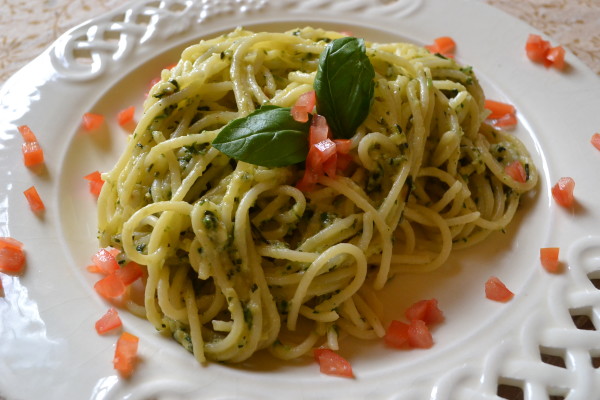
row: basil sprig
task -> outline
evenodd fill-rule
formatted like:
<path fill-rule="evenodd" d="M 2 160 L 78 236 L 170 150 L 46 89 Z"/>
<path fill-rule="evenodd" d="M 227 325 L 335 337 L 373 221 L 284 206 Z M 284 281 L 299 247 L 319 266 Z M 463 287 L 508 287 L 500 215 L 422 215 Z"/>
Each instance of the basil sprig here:
<path fill-rule="evenodd" d="M 264 106 L 245 117 L 234 120 L 224 127 L 213 141 L 212 146 L 234 159 L 261 166 L 270 167 L 280 167 L 295 164 L 305 160 L 308 150 L 308 133 L 310 126 L 310 121 L 303 123 L 295 121 L 291 115 L 291 109 L 274 106 Z"/>
<path fill-rule="evenodd" d="M 374 93 L 374 69 L 367 56 L 364 41 L 353 37 L 345 37 L 331 42 L 320 56 L 318 68 L 314 83 L 317 100 L 317 112 L 326 118 L 335 138 L 350 138 L 369 113 Z M 308 152 L 308 137 L 310 122 L 302 123 L 295 121 L 290 113 L 291 109 L 268 105 L 261 108 L 245 117 L 234 120 L 224 127 L 213 141 L 212 146 L 234 159 L 265 167 L 278 167 L 296 164 L 305 160 Z"/>
<path fill-rule="evenodd" d="M 353 37 L 344 37 L 331 42 L 320 56 L 318 68 L 314 82 L 314 86 L 317 99 L 317 113 L 326 117 L 329 126 L 336 138 L 351 138 L 360 124 L 364 121 L 370 110 L 374 93 L 374 69 L 367 55 L 364 40 Z"/>

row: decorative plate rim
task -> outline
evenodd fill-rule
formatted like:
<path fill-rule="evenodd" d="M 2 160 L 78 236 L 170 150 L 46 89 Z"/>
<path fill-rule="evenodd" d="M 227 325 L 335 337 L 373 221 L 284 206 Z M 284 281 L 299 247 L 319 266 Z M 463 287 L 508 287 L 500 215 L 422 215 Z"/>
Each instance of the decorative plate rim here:
<path fill-rule="evenodd" d="M 355 398 L 416 399 L 495 398 L 499 385 L 519 386 L 530 399 L 547 398 L 549 394 L 581 398 L 600 392 L 599 373 L 590 360 L 600 357 L 599 332 L 576 329 L 571 316 L 584 314 L 600 327 L 600 293 L 591 280 L 600 278 L 600 231 L 594 222 L 600 218 L 593 202 L 600 197 L 593 171 L 585 166 L 600 162 L 588 139 L 594 131 L 594 106 L 600 85 L 596 75 L 569 53 L 567 71 L 560 72 L 533 64 L 524 57 L 523 42 L 534 29 L 476 0 L 349 0 L 341 3 L 322 0 L 204 0 L 145 0 L 130 3 L 69 30 L 45 52 L 3 84 L 0 95 L 0 235 L 22 238 L 28 249 L 28 271 L 21 277 L 0 276 L 7 295 L 0 303 L 0 354 L 0 398 L 36 398 L 52 388 L 53 398 L 72 398 L 83 393 L 91 399 L 197 398 L 212 399 L 277 398 L 284 394 L 290 398 Z M 160 54 L 169 55 L 190 41 L 242 25 L 253 27 L 292 27 L 296 23 L 310 23 L 330 27 L 350 26 L 358 32 L 425 43 L 440 35 L 451 34 L 459 44 L 458 59 L 474 66 L 490 92 L 517 105 L 520 127 L 514 132 L 527 141 L 543 175 L 536 198 L 527 203 L 531 216 L 525 214 L 506 251 L 511 261 L 525 264 L 525 272 L 514 273 L 515 266 L 502 261 L 490 273 L 512 273 L 506 280 L 519 289 L 513 303 L 503 308 L 497 305 L 476 306 L 490 315 L 486 323 L 454 343 L 443 344 L 444 338 L 457 338 L 458 327 L 440 327 L 441 348 L 380 362 L 359 357 L 357 379 L 349 381 L 322 376 L 305 363 L 286 365 L 273 370 L 264 367 L 259 372 L 214 364 L 200 366 L 171 342 L 156 336 L 141 346 L 140 372 L 129 381 L 118 379 L 111 365 L 114 337 L 97 337 L 92 326 L 105 304 L 92 294 L 85 276 L 74 271 L 95 237 L 82 237 L 74 221 L 94 207 L 76 188 L 74 168 L 85 163 L 76 153 L 89 154 L 95 146 L 112 148 L 110 143 L 95 142 L 79 133 L 79 111 L 97 107 L 111 108 L 107 100 L 114 100 L 116 84 L 137 73 L 147 74 L 150 66 L 160 67 Z M 55 157 L 40 174 L 21 167 L 17 125 L 34 124 L 47 154 Z M 578 182 L 578 207 L 570 213 L 553 205 L 549 186 L 563 174 L 572 174 Z M 559 275 L 546 275 L 536 263 L 539 246 L 561 246 L 565 272 Z M 48 213 L 39 219 L 30 213 L 19 192 L 34 183 L 47 199 Z M 565 360 L 565 369 L 542 362 L 543 355 L 557 355 Z M 126 323 L 147 337 L 148 324 L 128 317 Z M 29 383 L 33 373 L 47 373 L 33 388 Z M 32 336 L 16 340 L 12 334 L 27 332 Z M 455 307 L 449 315 L 466 319 Z M 65 372 L 71 362 L 79 367 Z M 491 332 L 490 325 L 498 324 L 497 332 Z M 63 382 L 56 383 L 57 374 L 63 375 Z M 382 348 L 373 347 L 374 353 L 381 354 Z M 293 383 L 308 384 L 291 389 Z"/>

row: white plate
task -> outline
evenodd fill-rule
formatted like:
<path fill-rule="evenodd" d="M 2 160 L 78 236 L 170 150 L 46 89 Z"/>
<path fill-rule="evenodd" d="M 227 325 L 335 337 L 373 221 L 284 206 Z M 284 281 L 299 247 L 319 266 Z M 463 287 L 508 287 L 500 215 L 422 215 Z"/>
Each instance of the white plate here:
<path fill-rule="evenodd" d="M 0 300 L 0 399 L 281 399 L 366 399 L 493 399 L 502 385 L 520 387 L 527 399 L 563 398 L 587 400 L 600 393 L 600 375 L 591 362 L 600 358 L 600 333 L 576 328 L 571 315 L 586 315 L 600 328 L 600 293 L 590 279 L 600 278 L 600 222 L 598 172 L 600 154 L 588 141 L 600 125 L 600 80 L 578 60 L 567 53 L 568 69 L 562 72 L 529 62 L 523 46 L 532 28 L 475 0 L 260 0 L 144 1 L 133 3 L 74 28 L 6 83 L 0 94 L 0 234 L 24 241 L 29 261 L 23 277 L 0 276 L 7 296 Z M 378 343 L 346 342 L 342 352 L 352 362 L 357 379 L 349 380 L 321 375 L 312 360 L 282 363 L 260 355 L 242 366 L 198 365 L 189 354 L 171 340 L 158 336 L 148 322 L 122 312 L 125 328 L 141 338 L 139 368 L 130 380 L 119 379 L 111 365 L 116 335 L 98 336 L 93 325 L 108 307 L 92 290 L 94 278 L 84 270 L 96 248 L 95 203 L 81 177 L 95 170 L 107 170 L 113 165 L 127 137 L 113 118 L 119 110 L 133 104 L 140 108 L 147 83 L 165 66 L 177 60 L 179 51 L 187 44 L 242 25 L 252 30 L 284 30 L 306 25 L 351 31 L 372 41 L 404 40 L 425 44 L 439 36 L 451 35 L 458 44 L 457 57 L 463 63 L 473 65 L 489 97 L 514 103 L 519 111 L 519 126 L 514 132 L 530 149 L 543 178 L 534 196 L 529 196 L 507 234 L 496 234 L 478 248 L 455 253 L 443 269 L 427 275 L 397 277 L 382 294 L 390 319 L 415 300 L 436 296 L 448 320 L 434 331 L 435 346 L 430 350 L 393 351 Z M 36 174 L 23 166 L 19 149 L 22 141 L 15 127 L 27 123 L 37 135 L 46 153 L 46 170 Z M 553 204 L 549 187 L 562 176 L 575 177 L 578 206 L 568 211 Z M 492 275 L 499 276 L 517 295 L 508 305 L 484 300 L 483 282 Z M 556 276 L 544 272 L 539 263 L 539 247 L 560 246 L 565 272 Z M 29 209 L 21 192 L 34 184 L 48 207 L 44 217 L 36 217 Z M 90 110 L 108 116 L 102 131 L 87 135 L 80 128 L 81 115 Z M 542 354 L 563 358 L 565 368 L 542 362 Z"/>

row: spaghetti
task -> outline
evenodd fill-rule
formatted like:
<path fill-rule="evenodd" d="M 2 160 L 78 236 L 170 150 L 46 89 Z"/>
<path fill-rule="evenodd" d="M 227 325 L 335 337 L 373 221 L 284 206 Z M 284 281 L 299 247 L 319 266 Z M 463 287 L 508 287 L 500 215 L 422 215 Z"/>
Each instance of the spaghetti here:
<path fill-rule="evenodd" d="M 366 52 L 375 70 L 374 99 L 368 116 L 353 135 L 351 154 L 354 162 L 347 173 L 336 177 L 320 176 L 316 190 L 304 193 L 294 186 L 303 174 L 303 163 L 272 169 L 234 160 L 210 145 L 224 126 L 266 104 L 290 108 L 302 94 L 312 89 L 320 54 L 339 33 L 306 28 L 284 33 L 253 33 L 242 29 L 186 48 L 175 68 L 162 71 L 162 79 L 150 90 L 144 114 L 116 166 L 102 177 L 105 181 L 98 203 L 99 236 L 101 245 L 121 248 L 125 258 L 145 266 L 147 273 L 143 305 L 130 301 L 130 309 L 148 319 L 160 331 L 173 336 L 200 361 L 211 360 L 241 362 L 262 348 L 283 359 L 299 357 L 322 343 L 335 350 L 342 334 L 370 340 L 385 335 L 377 293 L 392 275 L 402 272 L 424 272 L 436 269 L 446 261 L 452 249 L 468 247 L 510 224 L 522 194 L 534 188 L 539 177 L 525 147 L 515 138 L 484 123 L 483 92 L 471 69 L 414 45 L 402 43 L 367 43 Z M 518 160 L 528 173 L 526 182 L 517 182 L 505 172 L 505 166 Z"/>

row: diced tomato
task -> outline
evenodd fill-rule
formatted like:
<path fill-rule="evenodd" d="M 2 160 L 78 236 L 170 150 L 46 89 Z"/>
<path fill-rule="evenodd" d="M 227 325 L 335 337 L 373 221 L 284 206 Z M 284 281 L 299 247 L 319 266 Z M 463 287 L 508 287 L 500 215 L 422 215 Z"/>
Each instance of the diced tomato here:
<path fill-rule="evenodd" d="M 98 334 L 104 334 L 122 326 L 122 322 L 120 318 L 116 309 L 110 308 L 95 324 L 95 328 Z"/>
<path fill-rule="evenodd" d="M 89 181 L 89 189 L 90 193 L 97 197 L 98 197 L 101 191 L 104 182 L 101 177 L 101 175 L 99 171 L 95 171 L 87 175 L 83 178 Z"/>
<path fill-rule="evenodd" d="M 306 169 L 305 176 L 307 173 L 310 177 L 310 180 L 316 182 L 319 176 L 325 174 L 332 177 L 335 177 L 336 159 L 336 144 L 330 139 L 326 139 L 311 146 L 305 163 Z"/>
<path fill-rule="evenodd" d="M 121 252 L 122 251 L 118 249 L 110 246 L 106 246 L 108 247 L 103 248 L 115 257 L 117 257 Z"/>
<path fill-rule="evenodd" d="M 518 121 L 517 118 L 515 114 L 507 114 L 502 117 L 494 120 L 493 119 L 492 125 L 496 127 L 503 128 L 510 128 L 515 127 Z"/>
<path fill-rule="evenodd" d="M 559 272 L 560 267 L 559 254 L 559 247 L 553 247 L 551 248 L 540 248 L 540 258 L 543 268 L 547 271 L 551 273 L 555 273 Z"/>
<path fill-rule="evenodd" d="M 0 237 L 0 272 L 6 273 L 12 275 L 17 275 L 23 272 L 26 259 L 22 243 L 10 237 Z"/>
<path fill-rule="evenodd" d="M 100 270 L 103 274 L 107 275 L 115 272 L 119 270 L 120 268 L 113 252 L 110 251 L 110 248 L 102 248 L 96 253 L 92 256 L 92 261 Z"/>
<path fill-rule="evenodd" d="M 567 208 L 572 207 L 574 203 L 574 193 L 575 182 L 572 178 L 568 177 L 563 177 L 553 186 L 551 190 L 554 200 L 560 205 Z"/>
<path fill-rule="evenodd" d="M 336 145 L 336 151 L 340 154 L 348 154 L 352 148 L 353 142 L 351 139 L 335 139 L 333 140 Z"/>
<path fill-rule="evenodd" d="M 485 294 L 488 299 L 500 302 L 506 302 L 510 300 L 514 297 L 514 293 L 511 292 L 499 278 L 495 277 L 491 277 L 486 281 L 485 286 Z"/>
<path fill-rule="evenodd" d="M 305 163 L 305 171 L 304 175 L 296 185 L 296 187 L 304 192 L 308 192 L 313 190 L 320 175 L 324 173 L 323 165 L 332 153 L 335 153 L 335 143 L 329 139 L 330 135 L 330 131 L 325 117 L 319 115 L 315 115 L 312 120 L 309 132 L 309 151 Z M 324 151 L 328 155 L 324 156 Z"/>
<path fill-rule="evenodd" d="M 421 320 L 425 321 L 426 316 L 427 314 L 427 310 L 429 306 L 430 300 L 422 300 L 413 304 L 405 311 L 405 315 L 409 321 L 416 320 Z M 435 302 L 435 306 L 437 309 L 437 302 L 435 299 L 431 299 Z"/>
<path fill-rule="evenodd" d="M 553 66 L 560 70 L 564 69 L 565 63 L 564 59 L 565 57 L 565 50 L 560 46 L 552 47 L 550 42 L 542 39 L 540 35 L 530 34 L 527 40 L 525 48 L 529 59 L 535 62 L 542 63 L 547 67 Z"/>
<path fill-rule="evenodd" d="M 44 163 L 44 154 L 42 149 L 39 143 L 36 141 L 34 142 L 26 142 L 22 144 L 22 151 L 24 159 L 24 164 L 28 167 L 32 167 Z"/>
<path fill-rule="evenodd" d="M 558 69 L 561 70 L 564 68 L 565 64 L 564 60 L 565 56 L 565 52 L 564 48 L 560 46 L 556 46 L 551 48 L 548 52 L 546 56 L 547 61 L 552 65 Z"/>
<path fill-rule="evenodd" d="M 430 325 L 438 323 L 443 322 L 445 318 L 443 312 L 439 309 L 438 305 L 438 301 L 435 299 L 429 299 L 423 300 L 417 302 L 412 305 L 405 311 L 405 315 L 410 321 L 415 320 L 421 320 Z"/>
<path fill-rule="evenodd" d="M 100 280 L 94 285 L 94 289 L 103 297 L 108 299 L 112 299 L 117 298 L 121 296 L 125 293 L 126 289 L 125 285 L 122 281 L 117 275 L 113 273 L 108 275 Z"/>
<path fill-rule="evenodd" d="M 306 193 L 313 191 L 315 189 L 318 179 L 318 175 L 312 174 L 307 170 L 305 170 L 303 177 L 296 183 L 295 187 L 299 190 Z"/>
<path fill-rule="evenodd" d="M 14 249 L 14 248 L 5 247 L 0 249 L 0 272 L 16 275 L 21 273 L 25 264 L 25 256 L 23 251 Z"/>
<path fill-rule="evenodd" d="M 304 123 L 308 121 L 309 117 L 309 113 L 306 112 L 294 106 L 295 107 L 292 107 L 290 114 L 291 112 L 292 117 L 295 121 Z"/>
<path fill-rule="evenodd" d="M 84 130 L 88 131 L 92 131 L 97 129 L 103 124 L 104 120 L 104 116 L 100 114 L 92 113 L 86 113 L 83 115 L 82 122 L 82 126 Z"/>
<path fill-rule="evenodd" d="M 313 174 L 321 175 L 325 172 L 330 176 L 335 176 L 335 160 L 326 165 L 327 161 L 336 156 L 336 144 L 329 137 L 329 128 L 324 117 L 317 115 L 313 120 L 314 122 L 311 126 L 309 137 L 309 141 L 310 147 L 306 162 L 306 167 Z"/>
<path fill-rule="evenodd" d="M 323 172 L 328 176 L 332 178 L 335 178 L 337 169 L 337 153 L 334 152 L 332 155 L 323 162 Z"/>
<path fill-rule="evenodd" d="M 124 285 L 129 286 L 143 275 L 143 271 L 139 264 L 131 261 L 122 267 L 118 269 L 115 273 L 119 279 L 123 282 Z"/>
<path fill-rule="evenodd" d="M 396 320 L 392 320 L 386 331 L 384 338 L 384 342 L 389 346 L 397 348 L 408 348 L 409 345 L 408 340 L 408 329 L 409 325 L 403 322 Z"/>
<path fill-rule="evenodd" d="M 331 138 L 331 133 L 325 117 L 317 114 L 313 118 L 309 132 L 309 146 L 312 146 L 326 139 Z"/>
<path fill-rule="evenodd" d="M 324 374 L 336 376 L 353 378 L 354 377 L 351 365 L 346 359 L 330 349 L 322 348 L 318 348 L 313 351 L 315 359 L 320 364 L 320 372 Z"/>
<path fill-rule="evenodd" d="M 309 114 L 312 113 L 316 103 L 316 95 L 314 89 L 301 95 L 298 99 L 295 104 L 291 109 L 291 114 L 294 119 L 299 122 L 307 122 L 309 118 Z"/>
<path fill-rule="evenodd" d="M 18 126 L 18 129 L 23 138 L 24 142 L 38 142 L 37 138 L 30 128 L 26 125 L 20 125 L 22 126 Z"/>
<path fill-rule="evenodd" d="M 11 248 L 17 250 L 22 250 L 24 246 L 23 243 L 17 240 L 10 237 L 0 237 L 0 248 L 6 248 L 4 247 Z"/>
<path fill-rule="evenodd" d="M 26 125 L 18 126 L 18 129 L 22 136 L 24 141 L 22 145 L 22 152 L 24 159 L 24 164 L 28 167 L 32 167 L 44 163 L 44 153 L 35 135 L 30 128 Z"/>
<path fill-rule="evenodd" d="M 314 190 L 315 185 L 318 180 L 319 176 L 326 175 L 332 178 L 335 178 L 337 171 L 343 171 L 349 166 L 353 159 L 349 154 L 353 144 L 351 139 L 336 139 L 332 140 L 330 131 L 325 117 L 319 115 L 315 115 L 312 120 L 309 135 L 309 151 L 305 163 L 305 172 L 303 177 L 296 185 L 297 188 L 305 192 Z"/>
<path fill-rule="evenodd" d="M 129 107 L 124 109 L 119 112 L 117 116 L 118 125 L 123 126 L 133 121 L 135 110 L 135 106 L 131 106 Z"/>
<path fill-rule="evenodd" d="M 455 49 L 456 45 L 453 39 L 449 37 L 445 36 L 443 37 L 439 37 L 435 39 L 433 45 L 427 45 L 424 47 L 432 53 L 438 53 L 443 55 L 447 57 L 453 58 L 453 53 Z"/>
<path fill-rule="evenodd" d="M 436 45 L 435 47 L 435 44 L 431 45 L 424 45 L 425 48 L 431 53 L 439 53 L 439 52 Z"/>
<path fill-rule="evenodd" d="M 335 177 L 336 165 L 337 158 L 336 157 L 336 144 L 330 139 L 326 139 L 312 146 L 318 150 L 317 163 L 311 166 L 315 172 L 323 172 L 327 175 L 331 177 Z"/>
<path fill-rule="evenodd" d="M 434 38 L 434 43 L 441 54 L 445 54 L 450 53 L 454 51 L 456 45 L 454 41 L 451 37 L 443 36 L 444 37 L 439 37 L 435 39 Z"/>
<path fill-rule="evenodd" d="M 414 348 L 431 348 L 434 344 L 432 336 L 427 325 L 424 321 L 420 320 L 412 320 L 409 325 L 407 330 L 408 340 L 409 345 Z"/>
<path fill-rule="evenodd" d="M 506 128 L 515 126 L 517 124 L 516 111 L 515 107 L 510 104 L 492 100 L 486 98 L 484 105 L 485 108 L 490 111 L 490 115 L 487 118 L 492 121 L 492 123 L 494 126 Z"/>
<path fill-rule="evenodd" d="M 550 42 L 542 39 L 541 36 L 534 34 L 529 34 L 526 44 L 526 52 L 529 59 L 535 62 L 545 63 L 546 59 L 546 56 L 551 47 Z"/>
<path fill-rule="evenodd" d="M 484 103 L 484 108 L 490 111 L 489 119 L 497 119 L 502 117 L 508 114 L 513 114 L 517 111 L 514 106 L 510 104 L 488 99 L 486 99 Z"/>
<path fill-rule="evenodd" d="M 511 177 L 514 181 L 518 182 L 523 183 L 527 181 L 527 175 L 524 167 L 521 162 L 516 160 L 509 164 L 505 167 L 504 172 Z"/>
<path fill-rule="evenodd" d="M 123 332 L 117 342 L 113 363 L 114 367 L 123 377 L 128 378 L 131 376 L 135 368 L 137 357 L 139 338 L 136 336 L 127 332 Z"/>
<path fill-rule="evenodd" d="M 351 31 L 340 31 L 339 33 L 344 36 L 349 37 L 353 36 L 353 32 Z"/>
<path fill-rule="evenodd" d="M 344 153 L 338 152 L 337 155 L 337 162 L 336 166 L 337 168 L 337 172 L 341 172 L 344 173 L 353 162 L 354 161 L 352 156 Z"/>
<path fill-rule="evenodd" d="M 318 165 L 319 159 L 318 161 L 319 155 L 318 150 L 311 145 L 305 163 L 305 171 L 303 176 L 300 181 L 297 182 L 296 187 L 300 190 L 304 192 L 309 192 L 313 190 L 318 180 L 319 173 L 314 170 L 314 166 Z"/>
<path fill-rule="evenodd" d="M 593 146 L 597 149 L 600 150 L 600 133 L 594 133 L 592 136 L 590 141 Z"/>
<path fill-rule="evenodd" d="M 40 213 L 45 210 L 45 206 L 35 187 L 36 186 L 32 186 L 25 190 L 24 194 L 28 202 L 31 209 L 34 213 Z"/>
<path fill-rule="evenodd" d="M 96 265 L 95 264 L 91 264 L 86 267 L 86 268 L 88 272 L 92 273 L 105 274 L 104 270 L 100 268 Z"/>
<path fill-rule="evenodd" d="M 323 162 L 334 156 L 336 153 L 336 146 L 334 142 L 330 139 L 326 139 L 312 146 L 316 149 L 319 156 L 319 161 Z M 315 165 L 315 170 L 322 170 L 322 164 L 319 166 Z"/>

